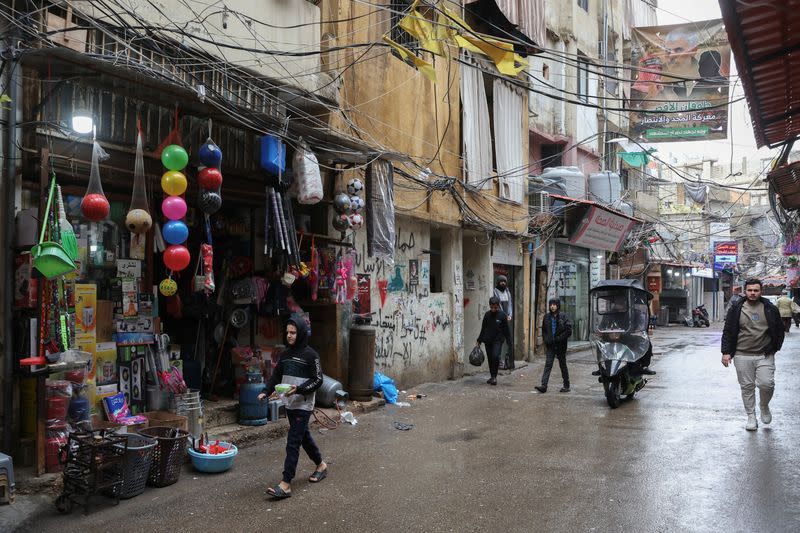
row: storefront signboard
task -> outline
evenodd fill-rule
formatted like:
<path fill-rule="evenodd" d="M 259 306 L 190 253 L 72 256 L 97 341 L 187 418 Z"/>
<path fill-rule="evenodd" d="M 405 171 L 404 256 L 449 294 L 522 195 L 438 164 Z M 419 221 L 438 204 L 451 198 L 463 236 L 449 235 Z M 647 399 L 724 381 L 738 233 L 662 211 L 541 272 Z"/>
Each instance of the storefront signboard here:
<path fill-rule="evenodd" d="M 714 274 L 713 269 L 706 267 L 692 267 L 692 276 L 706 278 L 713 278 Z"/>
<path fill-rule="evenodd" d="M 634 223 L 631 219 L 610 212 L 593 205 L 589 210 L 570 240 L 571 244 L 594 249 L 614 251 L 618 250 Z"/>

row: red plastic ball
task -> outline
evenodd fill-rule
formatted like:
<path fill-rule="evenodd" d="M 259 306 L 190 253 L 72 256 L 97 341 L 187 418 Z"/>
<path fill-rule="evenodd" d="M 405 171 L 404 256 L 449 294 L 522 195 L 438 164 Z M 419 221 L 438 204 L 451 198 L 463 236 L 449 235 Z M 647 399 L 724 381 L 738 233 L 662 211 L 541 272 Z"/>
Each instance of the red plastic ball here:
<path fill-rule="evenodd" d="M 98 222 L 107 218 L 110 212 L 110 205 L 107 199 L 103 194 L 95 193 L 85 195 L 81 202 L 81 211 L 84 217 L 91 221 Z"/>
<path fill-rule="evenodd" d="M 219 189 L 222 183 L 222 175 L 219 169 L 211 167 L 206 167 L 201 170 L 198 175 L 198 183 L 201 188 L 208 190 L 215 190 Z"/>
<path fill-rule="evenodd" d="M 171 270 L 177 272 L 183 270 L 189 266 L 191 259 L 190 253 L 186 247 L 181 245 L 175 245 L 167 247 L 163 254 L 163 260 L 166 267 Z"/>

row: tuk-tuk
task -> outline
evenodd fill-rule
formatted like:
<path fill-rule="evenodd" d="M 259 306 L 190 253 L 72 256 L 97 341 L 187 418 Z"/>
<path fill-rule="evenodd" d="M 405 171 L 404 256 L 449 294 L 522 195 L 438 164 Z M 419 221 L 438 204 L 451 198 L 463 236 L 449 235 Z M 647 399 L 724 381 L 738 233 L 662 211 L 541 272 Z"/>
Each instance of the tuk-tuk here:
<path fill-rule="evenodd" d="M 606 280 L 600 282 L 590 290 L 590 323 L 591 329 L 590 338 L 597 360 L 600 374 L 599 381 L 603 384 L 608 404 L 613 408 L 618 407 L 623 396 L 630 400 L 647 382 L 642 376 L 643 365 L 642 359 L 652 354 L 650 340 L 648 335 L 649 315 L 649 307 L 648 303 L 652 296 L 638 280 Z"/>

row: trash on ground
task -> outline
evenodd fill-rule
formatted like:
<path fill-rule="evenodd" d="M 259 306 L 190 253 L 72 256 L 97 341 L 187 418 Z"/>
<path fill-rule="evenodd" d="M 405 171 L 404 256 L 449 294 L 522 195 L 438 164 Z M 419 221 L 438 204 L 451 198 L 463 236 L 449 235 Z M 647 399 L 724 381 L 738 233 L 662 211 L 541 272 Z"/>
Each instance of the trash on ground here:
<path fill-rule="evenodd" d="M 352 425 L 356 425 L 358 422 L 356 418 L 354 416 L 352 412 L 346 411 L 347 412 L 342 412 L 340 416 L 342 421 L 346 422 Z"/>
<path fill-rule="evenodd" d="M 414 426 L 414 424 L 410 424 L 399 422 L 394 422 L 394 427 L 399 430 L 403 431 L 407 431 L 412 429 Z"/>
<path fill-rule="evenodd" d="M 385 401 L 390 404 L 393 404 L 397 402 L 398 392 L 393 380 L 381 373 L 376 371 L 374 375 L 374 389 L 382 391 Z"/>

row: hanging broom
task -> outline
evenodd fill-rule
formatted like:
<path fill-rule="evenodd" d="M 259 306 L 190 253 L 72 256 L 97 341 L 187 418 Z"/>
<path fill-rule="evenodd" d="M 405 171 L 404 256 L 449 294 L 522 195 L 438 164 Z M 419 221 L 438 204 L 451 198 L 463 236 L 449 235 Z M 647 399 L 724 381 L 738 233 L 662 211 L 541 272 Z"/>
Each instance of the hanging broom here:
<path fill-rule="evenodd" d="M 57 185 L 59 213 L 59 220 L 61 243 L 63 248 L 70 258 L 75 262 L 78 258 L 78 246 L 74 230 L 67 219 L 63 201 L 61 187 Z"/>

